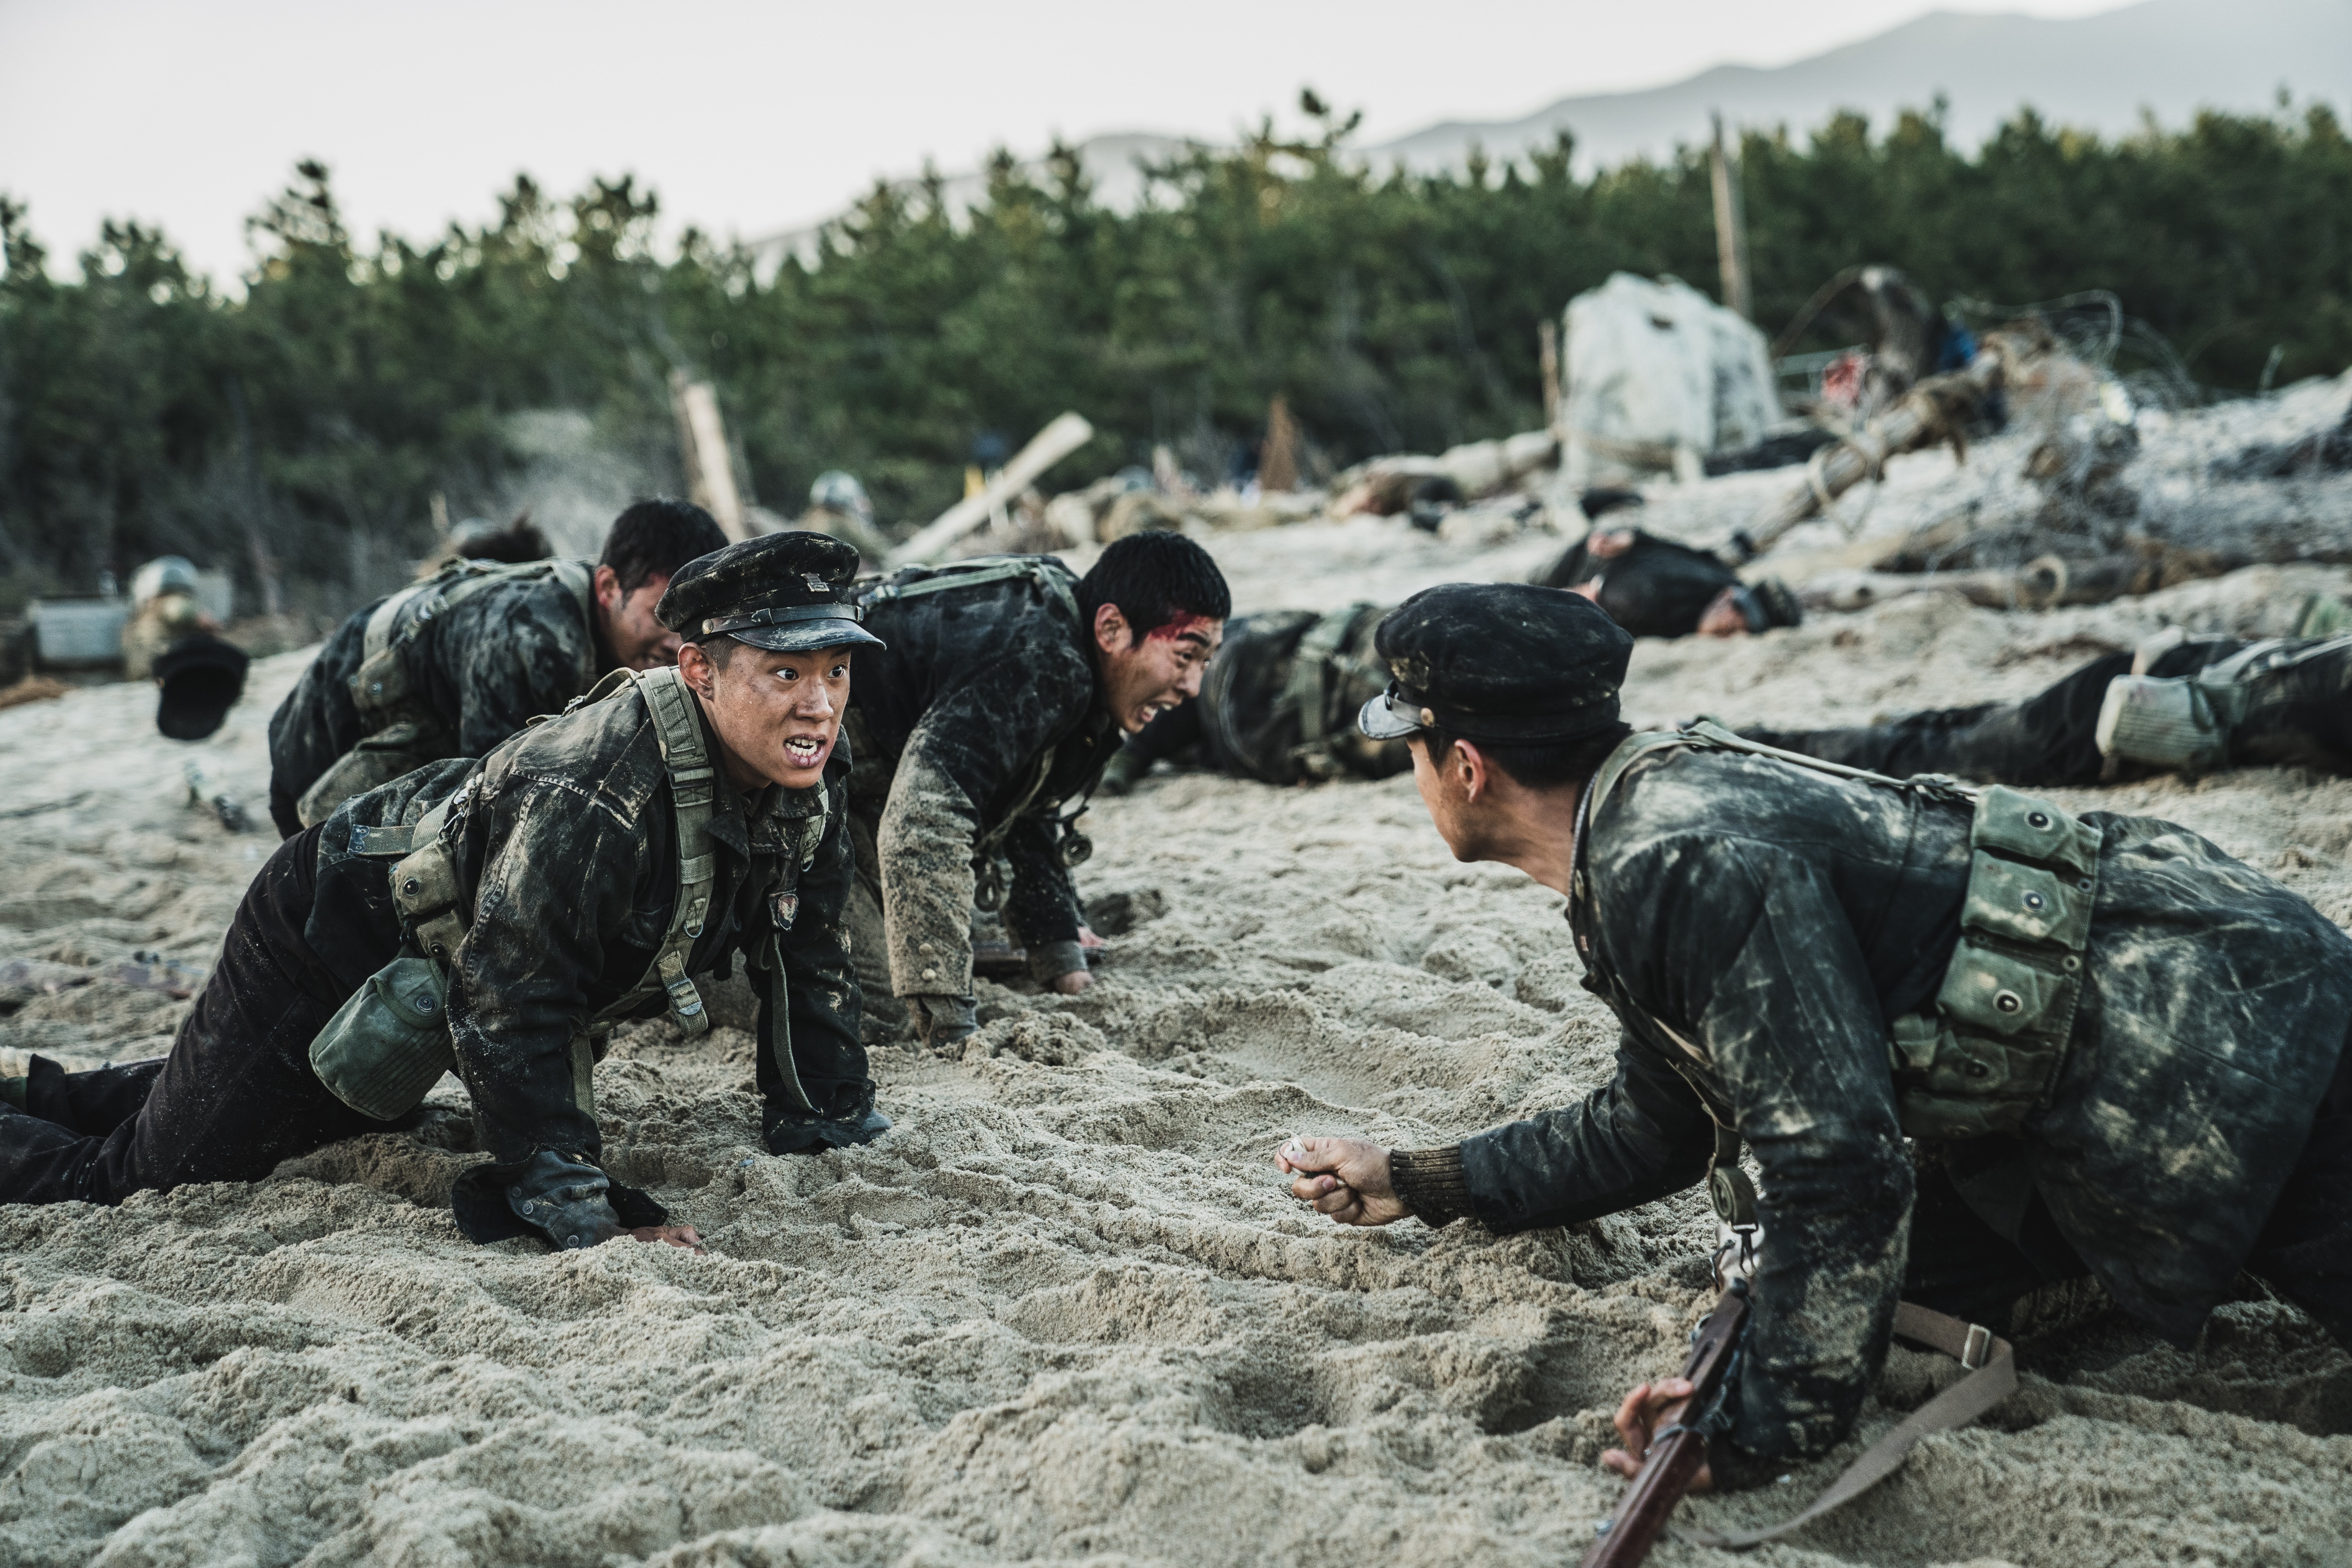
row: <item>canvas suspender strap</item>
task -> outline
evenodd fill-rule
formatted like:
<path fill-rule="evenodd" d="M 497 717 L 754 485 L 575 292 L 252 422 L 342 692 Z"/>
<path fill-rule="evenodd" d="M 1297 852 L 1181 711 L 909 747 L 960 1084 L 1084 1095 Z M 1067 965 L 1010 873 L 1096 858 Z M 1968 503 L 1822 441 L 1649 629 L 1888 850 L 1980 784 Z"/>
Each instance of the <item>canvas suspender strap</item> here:
<path fill-rule="evenodd" d="M 1021 578 L 1032 580 L 1043 592 L 1057 599 L 1076 619 L 1083 620 L 1074 589 L 1075 577 L 1067 566 L 1054 557 L 1032 555 L 978 556 L 932 568 L 917 568 L 929 574 L 904 582 L 894 575 L 856 590 L 856 602 L 862 606 Z"/>
<path fill-rule="evenodd" d="M 1365 613 L 1378 607 L 1366 602 L 1358 602 L 1319 618 L 1303 636 L 1295 651 L 1291 675 L 1284 695 L 1297 713 L 1302 745 L 1318 744 L 1325 737 L 1332 663 Z"/>
<path fill-rule="evenodd" d="M 587 562 L 562 559 L 516 563 L 458 563 L 429 580 L 390 596 L 372 613 L 363 634 L 362 664 L 349 681 L 354 702 L 372 731 L 390 717 L 410 691 L 401 663 L 403 651 L 430 623 L 486 589 L 500 584 L 551 577 L 572 595 L 591 635 L 583 645 L 592 667 L 594 656 L 593 598 L 593 569 Z M 583 685 L 595 676 L 593 667 L 580 671 Z"/>
<path fill-rule="evenodd" d="M 716 873 L 716 858 L 709 831 L 717 790 L 717 771 L 707 752 L 692 697 L 674 666 L 631 676 L 652 717 L 671 785 L 679 858 L 677 889 L 670 923 L 646 977 L 630 994 L 630 999 L 644 995 L 656 985 L 667 993 L 673 1018 L 688 1036 L 700 1035 L 710 1027 L 704 1004 L 688 972 L 693 944 L 704 929 Z"/>
<path fill-rule="evenodd" d="M 1862 1454 L 1804 1510 L 1783 1523 L 1765 1529 L 1737 1532 L 1675 1531 L 1696 1543 L 1721 1549 L 1744 1550 L 1784 1536 L 1853 1500 L 1895 1471 L 1923 1437 L 1969 1426 L 2016 1390 L 2017 1379 L 2012 1346 L 1985 1328 L 1904 1301 L 1897 1306 L 1893 1334 L 1957 1358 L 1969 1374 L 1910 1415 Z"/>

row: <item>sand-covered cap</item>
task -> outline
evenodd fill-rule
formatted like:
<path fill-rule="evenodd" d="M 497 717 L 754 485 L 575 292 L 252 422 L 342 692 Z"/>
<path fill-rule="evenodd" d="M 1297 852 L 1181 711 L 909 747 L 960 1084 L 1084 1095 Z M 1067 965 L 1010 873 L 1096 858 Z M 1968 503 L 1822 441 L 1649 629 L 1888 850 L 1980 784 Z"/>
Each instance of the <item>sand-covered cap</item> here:
<path fill-rule="evenodd" d="M 1375 649 L 1392 675 L 1388 689 L 1361 709 L 1359 726 L 1372 740 L 1395 739 L 1433 725 L 1474 741 L 1505 743 L 1568 742 L 1603 732 L 1618 721 L 1619 699 L 1633 640 L 1591 601 L 1564 590 L 1510 584 L 1456 584 L 1429 588 L 1409 598 L 1382 620 L 1375 634 Z"/>
<path fill-rule="evenodd" d="M 675 574 L 655 613 L 662 623 L 689 641 L 722 634 L 770 651 L 794 652 L 863 644 L 882 646 L 882 640 L 862 627 L 863 610 L 845 597 L 860 561 L 856 549 L 824 533 L 796 530 L 740 542 L 691 561 Z"/>

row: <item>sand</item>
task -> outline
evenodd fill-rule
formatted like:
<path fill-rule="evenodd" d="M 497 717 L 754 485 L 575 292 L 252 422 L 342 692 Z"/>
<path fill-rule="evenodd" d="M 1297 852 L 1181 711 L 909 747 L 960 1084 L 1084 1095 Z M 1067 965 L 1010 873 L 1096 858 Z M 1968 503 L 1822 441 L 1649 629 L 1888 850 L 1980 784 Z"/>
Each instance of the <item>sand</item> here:
<path fill-rule="evenodd" d="M 620 1243 L 574 1256 L 464 1241 L 445 1205 L 470 1139 L 453 1083 L 425 1131 L 362 1139 L 289 1163 L 267 1182 L 142 1195 L 118 1208 L 0 1209 L 0 1563 L 27 1564 L 855 1564 L 1574 1562 L 1620 1489 L 1597 1465 L 1610 1405 L 1634 1380 L 1671 1371 L 1704 1304 L 1711 1220 L 1696 1193 L 1569 1231 L 1496 1239 L 1469 1226 L 1341 1233 L 1286 1198 L 1267 1157 L 1291 1133 L 1354 1132 L 1420 1146 L 1572 1099 L 1605 1079 L 1614 1027 L 1578 985 L 1557 898 L 1504 868 L 1454 864 L 1404 780 L 1287 790 L 1169 773 L 1096 809 L 1085 890 L 1116 953 L 1094 991 L 1072 1000 L 982 984 L 982 1032 L 950 1060 L 885 1044 L 873 1061 L 896 1131 L 870 1149 L 788 1160 L 759 1150 L 748 1035 L 728 1026 L 688 1045 L 657 1023 L 630 1028 L 597 1076 L 609 1161 L 702 1228 L 708 1256 Z M 1896 1479 L 1840 1516 L 1747 1558 L 1757 1564 L 2323 1564 L 2352 1561 L 2352 1359 L 2250 1282 L 2190 1352 L 2168 1349 L 2092 1300 L 2062 1304 L 2021 1347 L 2025 1389 L 1982 1427 L 1928 1440 Z M 188 797 L 186 762 L 262 813 L 266 715 L 301 667 L 299 654 L 265 661 L 222 735 L 190 748 L 154 736 L 145 691 L 104 687 L 0 713 L 0 954 L 89 969 L 145 952 L 205 965 L 269 835 L 230 833 Z M 1926 595 L 1743 644 L 1643 644 L 1627 698 L 1635 718 L 1804 719 L 2023 693 L 2165 621 L 2260 630 L 2352 575 L 2296 566 L 2242 574 L 2120 606 L 2020 616 Z M 2071 798 L 2184 821 L 2352 921 L 2352 782 L 2260 770 Z M 1453 577 L 1517 574 L 1559 543 L 1532 533 L 1480 552 L 1362 519 L 1220 541 L 1245 604 L 1338 603 Z M 38 1048 L 85 1064 L 160 1051 L 185 1003 L 104 981 L 0 994 L 0 1058 Z M 1761 1493 L 1687 1505 L 1717 1528 L 1785 1516 L 1851 1457 L 1853 1447 Z M 1898 1349 L 1862 1429 L 1872 1436 L 1953 1373 L 1949 1363 Z M 1728 1563 L 1727 1555 L 1669 1542 L 1658 1563 Z"/>

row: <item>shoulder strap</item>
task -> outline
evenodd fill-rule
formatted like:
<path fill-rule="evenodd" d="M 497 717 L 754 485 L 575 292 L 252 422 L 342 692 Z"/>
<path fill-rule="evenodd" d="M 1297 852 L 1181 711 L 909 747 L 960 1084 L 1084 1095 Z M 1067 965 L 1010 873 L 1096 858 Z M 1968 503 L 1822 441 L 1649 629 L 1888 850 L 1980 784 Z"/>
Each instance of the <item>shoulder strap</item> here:
<path fill-rule="evenodd" d="M 364 632 L 362 662 L 350 682 L 354 700 L 364 719 L 390 712 L 408 693 L 405 679 L 394 669 L 401 653 L 431 622 L 490 586 L 551 576 L 576 598 L 585 625 L 592 627 L 593 567 L 584 562 L 564 559 L 512 563 L 458 561 L 425 581 L 390 596 L 371 614 Z M 593 637 L 587 639 L 585 658 L 593 666 Z M 583 668 L 583 681 L 593 677 L 593 668 Z"/>
<path fill-rule="evenodd" d="M 952 589 L 970 588 L 1018 578 L 1030 579 L 1043 593 L 1055 598 L 1077 619 L 1080 612 L 1075 591 L 1076 577 L 1069 567 L 1056 557 L 1042 555 L 997 555 L 973 557 L 932 567 L 913 568 L 925 574 L 907 580 L 905 570 L 856 591 L 856 603 L 865 605 L 921 596 Z"/>
<path fill-rule="evenodd" d="M 1325 736 L 1332 664 L 1365 612 L 1377 607 L 1366 602 L 1356 602 L 1319 618 L 1307 631 L 1296 647 L 1290 677 L 1283 696 L 1294 708 L 1299 721 L 1301 744 L 1318 743 Z"/>
<path fill-rule="evenodd" d="M 667 993 L 672 1016 L 688 1035 L 700 1035 L 709 1027 L 703 1002 L 688 972 L 692 945 L 704 930 L 717 865 L 709 833 L 717 787 L 717 773 L 708 755 L 691 696 L 674 666 L 642 673 L 627 672 L 653 719 L 671 787 L 678 854 L 678 881 L 670 923 L 646 975 L 615 1006 L 630 1005 L 656 988 Z"/>
<path fill-rule="evenodd" d="M 1626 738 L 1596 773 L 1579 810 L 1580 827 L 1593 818 L 1631 765 L 1654 752 L 1675 746 L 1729 752 L 1771 759 L 1838 778 L 1924 794 L 1957 801 L 1974 801 L 1981 791 L 1938 773 L 1898 778 L 1765 745 L 1737 735 L 1714 719 L 1703 718 L 1676 731 L 1638 732 Z"/>
<path fill-rule="evenodd" d="M 1893 1333 L 1957 1358 L 1969 1373 L 1895 1426 L 1858 1458 L 1803 1511 L 1783 1523 L 1765 1529 L 1726 1533 L 1700 1531 L 1676 1531 L 1700 1545 L 1741 1551 L 1786 1535 L 1861 1495 L 1900 1467 L 1916 1444 L 1927 1436 L 1969 1425 L 2017 1389 L 2012 1346 L 1985 1328 L 1905 1301 L 1897 1306 Z"/>

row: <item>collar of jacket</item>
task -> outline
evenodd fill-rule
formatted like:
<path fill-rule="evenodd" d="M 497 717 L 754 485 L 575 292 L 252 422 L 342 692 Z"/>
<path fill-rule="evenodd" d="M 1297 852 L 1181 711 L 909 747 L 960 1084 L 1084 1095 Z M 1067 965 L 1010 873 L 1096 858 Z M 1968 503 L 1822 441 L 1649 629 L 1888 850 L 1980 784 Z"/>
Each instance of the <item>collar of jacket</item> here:
<path fill-rule="evenodd" d="M 848 765 L 845 742 L 837 742 L 819 784 L 794 790 L 771 783 L 748 798 L 726 783 L 719 740 L 698 697 L 693 707 L 703 734 L 705 750 L 719 771 L 719 784 L 708 827 L 711 837 L 748 862 L 755 838 L 763 851 L 777 852 L 782 847 L 782 823 L 814 816 L 824 809 L 824 792 L 833 784 L 837 771 L 845 775 Z"/>

